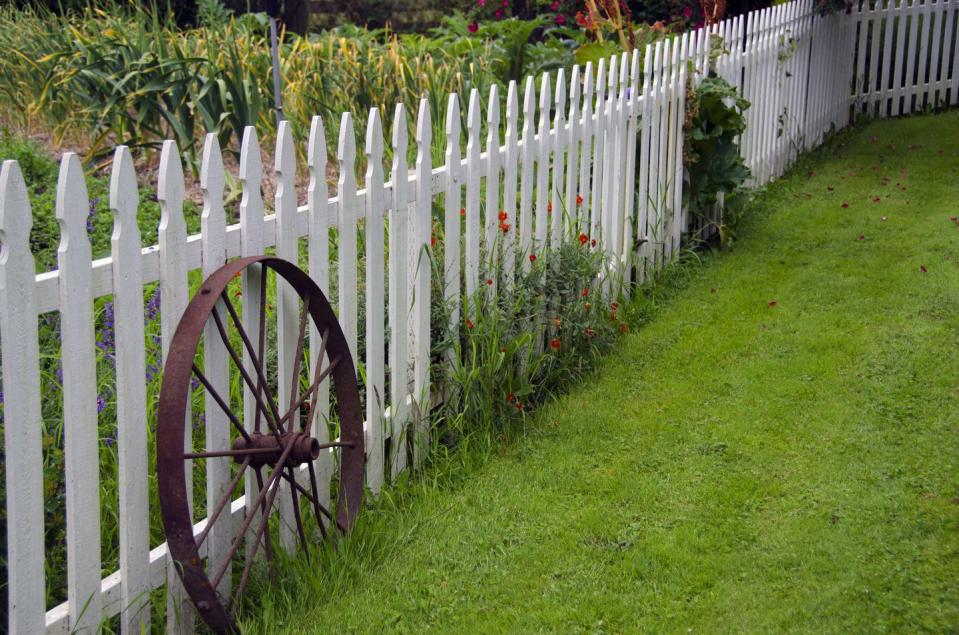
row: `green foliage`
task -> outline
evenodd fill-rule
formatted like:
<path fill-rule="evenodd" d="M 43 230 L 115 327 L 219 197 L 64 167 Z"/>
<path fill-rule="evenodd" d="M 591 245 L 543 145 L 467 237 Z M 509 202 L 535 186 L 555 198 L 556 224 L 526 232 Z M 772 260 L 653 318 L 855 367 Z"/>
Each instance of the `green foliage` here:
<path fill-rule="evenodd" d="M 718 76 L 709 75 L 693 90 L 687 92 L 684 154 L 685 172 L 684 203 L 695 213 L 702 213 L 715 203 L 719 192 L 732 192 L 739 188 L 749 176 L 749 172 L 742 159 L 738 143 L 746 124 L 743 112 L 749 105 L 728 82 Z"/>
<path fill-rule="evenodd" d="M 453 333 L 435 339 L 433 377 L 446 399 L 436 414 L 440 440 L 450 444 L 477 434 L 489 440 L 509 431 L 511 421 L 524 418 L 528 412 L 583 377 L 601 353 L 608 349 L 617 336 L 628 328 L 618 303 L 605 301 L 601 290 L 604 255 L 573 239 L 561 247 L 539 255 L 525 273 L 521 269 L 510 292 L 503 291 L 504 278 L 490 279 L 468 304 L 472 307 Z M 500 292 L 492 295 L 489 282 L 498 285 Z M 440 316 L 450 314 L 448 310 L 434 312 Z M 453 358 L 452 366 L 445 361 Z"/>

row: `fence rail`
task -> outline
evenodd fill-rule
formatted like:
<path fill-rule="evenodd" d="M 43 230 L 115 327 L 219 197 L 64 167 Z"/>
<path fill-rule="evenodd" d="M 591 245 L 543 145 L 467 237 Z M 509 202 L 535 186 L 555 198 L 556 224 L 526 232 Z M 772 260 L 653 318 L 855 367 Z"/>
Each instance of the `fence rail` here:
<path fill-rule="evenodd" d="M 959 101 L 958 0 L 884 2 L 856 7 L 847 14 L 819 15 L 812 0 L 797 0 L 654 43 L 647 48 L 539 78 L 508 84 L 502 113 L 498 86 L 493 87 L 485 110 L 475 89 L 468 99 L 465 132 L 456 95 L 447 101 L 444 161 L 433 166 L 430 112 L 426 98 L 418 106 L 415 161 L 406 162 L 410 138 L 403 104 L 393 114 L 392 162 L 387 179 L 380 111 L 371 110 L 363 149 L 367 172 L 358 180 L 352 114 L 343 113 L 336 156 L 339 176 L 335 197 L 328 192 L 326 143 L 321 118 L 314 118 L 306 146 L 309 185 L 305 205 L 297 206 L 294 141 L 288 123 L 278 128 L 274 177 L 279 185 L 269 215 L 260 194 L 263 172 L 255 129 L 245 129 L 238 168 L 243 191 L 238 224 L 226 225 L 223 194 L 226 175 L 215 135 L 206 138 L 200 181 L 204 199 L 201 234 L 188 236 L 183 214 L 184 180 L 177 146 L 169 140 L 162 147 L 157 194 L 161 207 L 158 244 L 141 250 L 137 221 L 137 182 L 129 149 L 117 148 L 109 193 L 114 222 L 111 256 L 93 261 L 85 224 L 89 201 L 78 157 L 64 155 L 55 205 L 62 236 L 57 270 L 36 275 L 29 240 L 33 218 L 23 177 L 16 162 L 4 161 L 0 177 L 0 333 L 2 352 L 7 509 L 8 627 L 12 633 L 63 633 L 95 627 L 116 614 L 125 633 L 164 618 L 171 633 L 192 630 L 192 616 L 163 545 L 148 544 L 148 397 L 144 380 L 143 285 L 158 283 L 162 296 L 161 339 L 164 352 L 187 301 L 189 272 L 208 274 L 228 260 L 274 249 L 279 256 L 297 261 L 299 241 L 307 240 L 307 269 L 323 290 L 335 268 L 339 318 L 355 358 L 360 316 L 365 314 L 367 484 L 374 493 L 406 467 L 406 443 L 423 433 L 430 404 L 430 252 L 434 201 L 442 198 L 442 225 L 445 229 L 443 281 L 454 325 L 477 309 L 461 300 L 474 295 L 492 264 L 485 255 L 500 242 L 505 252 L 496 281 L 508 288 L 518 267 L 529 267 L 528 256 L 584 234 L 606 253 L 617 280 L 645 279 L 675 258 L 684 233 L 700 229 L 683 203 L 685 101 L 688 88 L 712 71 L 729 81 L 751 103 L 740 149 L 757 187 L 783 174 L 799 155 L 860 115 L 897 116 Z M 48 609 L 45 602 L 41 392 L 38 316 L 60 312 L 66 488 L 67 602 Z M 102 580 L 94 300 L 112 294 L 115 314 L 120 568 Z M 148 592 L 169 583 L 167 615 L 151 615 Z M 295 317 L 278 310 L 276 331 L 282 339 L 296 330 Z M 334 458 L 329 451 L 317 460 L 318 473 L 329 483 Z M 226 435 L 229 429 L 209 411 L 208 435 Z M 225 474 L 210 469 L 207 489 L 221 492 Z M 254 278 L 244 280 L 244 297 L 257 298 Z M 231 515 L 243 517 L 246 497 L 233 501 Z M 245 414 L 254 408 L 248 393 Z M 724 51 L 710 55 L 717 41 Z"/>

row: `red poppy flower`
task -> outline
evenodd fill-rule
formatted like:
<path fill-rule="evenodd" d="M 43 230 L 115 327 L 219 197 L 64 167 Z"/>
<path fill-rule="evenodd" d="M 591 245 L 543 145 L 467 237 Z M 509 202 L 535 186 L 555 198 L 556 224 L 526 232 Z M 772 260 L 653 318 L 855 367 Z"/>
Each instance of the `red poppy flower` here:
<path fill-rule="evenodd" d="M 509 232 L 510 226 L 510 225 L 506 223 L 500 223 L 500 228 L 504 234 Z"/>
<path fill-rule="evenodd" d="M 584 233 L 580 233 L 579 237 L 578 238 L 581 245 L 585 245 L 588 241 L 589 240 L 588 236 Z"/>
<path fill-rule="evenodd" d="M 431 247 L 435 247 L 437 243 L 437 239 L 435 235 L 431 237 Z"/>
<path fill-rule="evenodd" d="M 466 322 L 465 322 L 468 329 L 472 330 L 473 329 L 475 325 L 474 324 L 470 319 L 466 319 Z"/>
<path fill-rule="evenodd" d="M 584 288 L 581 293 L 582 297 L 587 297 L 589 294 L 590 290 L 587 286 L 587 288 Z"/>
<path fill-rule="evenodd" d="M 553 207 L 551 201 L 548 201 L 547 204 L 547 213 L 552 213 Z"/>
<path fill-rule="evenodd" d="M 506 398 L 507 402 L 509 402 L 511 403 L 515 401 L 515 396 L 513 393 L 509 393 Z"/>
<path fill-rule="evenodd" d="M 536 257 L 537 258 L 535 254 L 530 254 L 529 257 L 529 259 L 531 263 L 536 261 Z"/>
<path fill-rule="evenodd" d="M 501 210 L 499 213 L 498 217 L 499 221 L 506 221 L 508 217 L 508 216 L 506 212 Z"/>
<path fill-rule="evenodd" d="M 466 210 L 465 208 L 461 208 L 460 211 L 460 215 L 464 217 L 466 216 Z"/>
<path fill-rule="evenodd" d="M 487 279 L 486 282 L 487 285 L 491 286 L 493 284 L 493 280 L 491 279 Z"/>
<path fill-rule="evenodd" d="M 576 204 L 578 205 L 582 205 L 583 201 L 583 197 L 581 195 L 577 195 L 576 198 Z"/>
<path fill-rule="evenodd" d="M 591 242 L 591 247 L 596 247 L 596 243 L 597 245 L 596 239 L 592 239 Z"/>
<path fill-rule="evenodd" d="M 554 349 L 554 350 L 558 350 L 560 348 L 561 344 L 560 340 L 557 338 L 552 338 L 550 342 L 550 347 Z"/>

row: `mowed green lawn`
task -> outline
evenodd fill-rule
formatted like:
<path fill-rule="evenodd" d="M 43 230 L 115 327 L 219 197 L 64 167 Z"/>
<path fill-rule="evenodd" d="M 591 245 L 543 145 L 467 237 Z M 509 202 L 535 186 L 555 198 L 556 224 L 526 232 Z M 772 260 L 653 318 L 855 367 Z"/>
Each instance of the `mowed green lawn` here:
<path fill-rule="evenodd" d="M 959 632 L 959 226 L 949 218 L 959 214 L 959 111 L 942 115 L 874 123 L 818 153 L 768 190 L 768 214 L 747 224 L 734 251 L 710 259 L 649 323 L 623 339 L 590 380 L 533 416 L 525 436 L 451 484 L 419 487 L 417 494 L 367 512 L 357 531 L 342 547 L 286 574 L 256 602 L 251 632 L 771 632 Z"/>

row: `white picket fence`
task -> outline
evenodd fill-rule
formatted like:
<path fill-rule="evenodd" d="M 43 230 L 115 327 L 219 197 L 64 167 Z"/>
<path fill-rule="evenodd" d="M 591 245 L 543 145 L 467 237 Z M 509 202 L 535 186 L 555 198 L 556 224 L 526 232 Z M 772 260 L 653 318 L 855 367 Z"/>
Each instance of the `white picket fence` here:
<path fill-rule="evenodd" d="M 358 288 L 365 288 L 368 482 L 373 493 L 405 466 L 405 449 L 385 459 L 386 438 L 402 449 L 413 413 L 429 413 L 430 269 L 425 260 L 431 239 L 433 198 L 445 195 L 445 289 L 459 324 L 462 294 L 474 294 L 488 271 L 485 248 L 502 239 L 507 256 L 498 277 L 508 286 L 516 266 L 530 266 L 527 256 L 587 233 L 624 281 L 648 276 L 675 258 L 691 215 L 683 206 L 683 125 L 687 80 L 698 82 L 710 69 L 730 81 L 751 104 L 741 145 L 754 185 L 763 185 L 786 171 L 801 151 L 818 146 L 830 130 L 844 128 L 856 113 L 896 116 L 959 101 L 958 0 L 888 3 L 822 17 L 808 0 L 796 0 L 650 45 L 646 50 L 579 67 L 526 82 L 507 86 L 504 114 L 494 85 L 486 108 L 487 136 L 481 139 L 482 105 L 475 90 L 469 97 L 465 155 L 461 147 L 460 104 L 452 94 L 447 105 L 445 162 L 432 166 L 430 112 L 426 98 L 419 105 L 414 165 L 407 165 L 408 132 L 402 104 L 394 114 L 390 181 L 384 176 L 381 113 L 370 111 L 364 150 L 369 167 L 360 189 L 354 171 L 356 152 L 351 114 L 343 113 L 337 154 L 339 177 L 336 196 L 329 197 L 324 122 L 315 117 L 306 146 L 310 184 L 305 205 L 299 206 L 294 188 L 295 153 L 289 125 L 280 125 L 276 149 L 277 192 L 272 213 L 266 213 L 259 189 L 263 175 L 256 132 L 245 130 L 239 168 L 243 191 L 238 224 L 226 225 L 223 198 L 225 174 L 215 136 L 206 139 L 202 164 L 202 233 L 188 237 L 183 215 L 184 181 L 178 149 L 172 140 L 163 144 L 157 192 L 162 211 L 158 245 L 141 250 L 137 222 L 137 183 L 129 150 L 117 148 L 110 195 L 115 221 L 111 256 L 93 261 L 86 231 L 88 200 L 79 159 L 71 153 L 63 157 L 55 207 L 62 234 L 58 270 L 37 275 L 29 245 L 31 210 L 20 169 L 14 161 L 5 161 L 0 174 L 0 341 L 2 352 L 7 508 L 8 626 L 11 633 L 60 633 L 96 629 L 103 619 L 119 614 L 124 633 L 155 621 L 145 595 L 171 581 L 166 619 L 170 633 L 192 630 L 191 613 L 169 563 L 166 545 L 148 545 L 146 393 L 144 378 L 143 285 L 158 281 L 162 294 L 161 326 L 164 351 L 188 299 L 187 272 L 209 273 L 229 259 L 276 250 L 277 255 L 296 261 L 298 240 L 308 239 L 308 273 L 326 290 L 333 261 L 338 265 L 338 317 L 355 356 L 357 349 Z M 49 609 L 45 604 L 40 366 L 37 317 L 58 310 L 61 319 L 66 500 L 68 601 Z M 115 308 L 119 475 L 120 569 L 101 579 L 100 489 L 93 300 L 112 294 Z M 388 350 L 391 393 L 384 400 L 384 353 Z M 725 50 L 712 65 L 709 52 L 718 35 Z M 296 329 L 289 315 L 278 317 L 278 331 Z M 356 253 L 359 228 L 366 232 L 366 254 Z M 329 229 L 338 230 L 337 253 L 330 254 Z M 465 210 L 465 250 L 460 251 L 461 207 Z M 330 457 L 320 457 L 319 473 L 330 476 Z M 244 497 L 233 502 L 232 514 L 243 516 Z M 356 279 L 360 257 L 365 259 L 366 281 Z M 505 211 L 509 230 L 503 237 L 498 212 Z"/>

